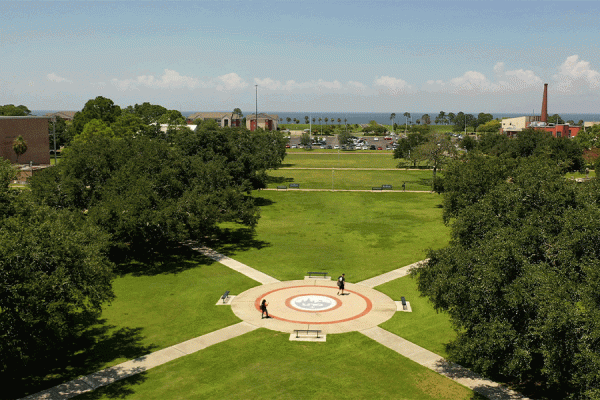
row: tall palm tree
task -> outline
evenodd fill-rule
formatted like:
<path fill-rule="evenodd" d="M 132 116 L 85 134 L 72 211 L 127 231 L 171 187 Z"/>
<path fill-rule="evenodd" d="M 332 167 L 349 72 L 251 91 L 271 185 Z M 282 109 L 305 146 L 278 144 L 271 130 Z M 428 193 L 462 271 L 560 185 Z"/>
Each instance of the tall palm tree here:
<path fill-rule="evenodd" d="M 342 120 L 340 119 L 342 118 L 338 118 L 337 120 L 339 126 L 340 125 Z"/>
<path fill-rule="evenodd" d="M 18 162 L 19 156 L 20 156 L 26 152 L 28 147 L 26 142 L 20 134 L 13 142 L 13 149 L 17 157 L 17 165 L 19 161 Z"/>
<path fill-rule="evenodd" d="M 392 130 L 393 132 L 394 126 L 394 120 L 396 115 L 395 113 L 391 113 L 390 118 L 392 122 L 391 132 Z"/>
<path fill-rule="evenodd" d="M 327 117 L 325 117 L 324 120 L 327 126 L 328 120 L 329 122 L 329 118 Z"/>
<path fill-rule="evenodd" d="M 308 116 L 304 116 L 305 122 L 305 124 L 309 124 L 309 117 Z"/>
<path fill-rule="evenodd" d="M 322 118 L 320 117 L 318 118 L 319 124 L 320 126 L 322 122 Z"/>
<path fill-rule="evenodd" d="M 286 120 L 288 124 L 292 121 L 291 117 L 287 117 Z"/>
<path fill-rule="evenodd" d="M 405 133 L 407 129 L 408 119 L 411 117 L 409 112 L 406 112 L 402 115 L 405 116 L 406 120 L 405 125 Z"/>
<path fill-rule="evenodd" d="M 316 119 L 314 116 L 312 119 L 312 123 L 315 124 Z"/>

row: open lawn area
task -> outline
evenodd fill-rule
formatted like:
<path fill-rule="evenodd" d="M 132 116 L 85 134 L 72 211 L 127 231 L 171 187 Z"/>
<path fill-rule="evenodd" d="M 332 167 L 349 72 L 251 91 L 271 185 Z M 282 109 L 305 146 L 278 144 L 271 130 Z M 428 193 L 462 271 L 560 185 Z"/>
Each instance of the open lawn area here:
<path fill-rule="evenodd" d="M 402 357 L 358 333 L 329 335 L 326 343 L 289 343 L 289 335 L 261 329 L 209 348 L 88 394 L 83 398 L 183 398 L 191 396 L 211 398 L 225 394 L 232 398 L 334 398 L 342 390 L 357 398 L 376 398 L 387 397 L 447 399 L 473 398 L 472 392 Z M 349 282 L 357 282 L 423 259 L 427 248 L 437 248 L 447 243 L 449 230 L 441 222 L 440 196 L 426 193 L 390 193 L 383 196 L 371 193 L 275 192 L 255 192 L 261 206 L 261 218 L 255 232 L 230 225 L 209 245 L 235 259 L 281 280 L 300 279 L 308 270 L 324 270 L 333 275 L 345 272 Z M 171 251 L 148 255 L 147 259 L 121 265 L 114 283 L 116 299 L 105 308 L 96 325 L 73 346 L 73 351 L 49 367 L 31 368 L 29 376 L 16 381 L 16 398 L 239 322 L 228 306 L 214 306 L 225 289 L 236 295 L 258 284 L 254 281 L 182 246 Z M 425 299 L 417 298 L 413 279 L 407 277 L 382 285 L 382 291 L 393 297 L 406 296 L 416 310 L 411 316 L 400 312 L 385 324 L 385 328 L 444 356 L 444 345 L 453 336 L 446 314 L 436 314 Z"/>
<path fill-rule="evenodd" d="M 399 160 L 393 158 L 393 152 L 353 151 L 326 150 L 310 151 L 288 149 L 281 168 L 382 168 L 396 168 L 398 164 Z"/>
<path fill-rule="evenodd" d="M 432 171 L 428 170 L 370 170 L 357 172 L 353 170 L 323 170 L 319 169 L 299 170 L 282 169 L 269 172 L 272 181 L 268 184 L 268 188 L 275 188 L 281 185 L 288 185 L 292 183 L 298 183 L 302 189 L 367 190 L 384 185 L 392 185 L 393 190 L 402 190 L 402 184 L 406 182 L 406 190 L 413 191 L 431 191 Z"/>
<path fill-rule="evenodd" d="M 83 399 L 105 399 L 126 397 L 132 399 L 176 399 L 191 398 L 214 399 L 220 398 L 235 399 L 337 399 L 341 396 L 354 399 L 482 399 L 470 390 L 407 359 L 356 332 L 328 336 L 326 343 L 289 342 L 289 334 L 260 329 L 158 367 L 139 375 L 79 397 Z"/>

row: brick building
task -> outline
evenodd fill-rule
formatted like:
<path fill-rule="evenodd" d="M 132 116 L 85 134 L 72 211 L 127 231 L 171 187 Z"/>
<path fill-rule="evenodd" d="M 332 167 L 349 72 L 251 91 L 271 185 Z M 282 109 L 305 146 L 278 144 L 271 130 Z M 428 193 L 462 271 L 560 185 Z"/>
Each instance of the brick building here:
<path fill-rule="evenodd" d="M 269 131 L 277 130 L 278 126 L 278 115 L 270 115 L 262 113 L 259 113 L 257 117 L 255 114 L 247 115 L 246 120 L 246 127 L 251 131 L 256 131 L 257 122 L 258 120 L 258 127 L 263 129 Z"/>
<path fill-rule="evenodd" d="M 49 141 L 49 122 L 51 118 L 47 117 L 29 116 L 0 116 L 0 157 L 10 160 L 11 163 L 17 163 L 17 157 L 13 149 L 13 142 L 18 136 L 22 136 L 27 144 L 27 151 L 19 157 L 19 164 L 28 164 L 31 162 L 36 165 L 44 165 L 50 164 Z"/>

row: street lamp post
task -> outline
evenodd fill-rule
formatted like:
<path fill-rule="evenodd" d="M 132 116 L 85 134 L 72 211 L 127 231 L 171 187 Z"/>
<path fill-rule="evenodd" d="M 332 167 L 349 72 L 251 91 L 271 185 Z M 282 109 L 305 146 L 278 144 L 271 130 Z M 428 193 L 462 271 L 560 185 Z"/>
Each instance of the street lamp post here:
<path fill-rule="evenodd" d="M 259 85 L 255 85 L 255 103 L 256 107 L 255 112 L 255 131 L 257 131 L 258 127 L 258 121 L 257 104 L 257 86 Z"/>

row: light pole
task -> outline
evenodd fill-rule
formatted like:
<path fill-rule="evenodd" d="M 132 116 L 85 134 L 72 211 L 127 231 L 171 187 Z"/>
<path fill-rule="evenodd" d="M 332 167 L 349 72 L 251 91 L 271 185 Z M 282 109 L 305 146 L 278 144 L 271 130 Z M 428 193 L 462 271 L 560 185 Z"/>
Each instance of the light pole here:
<path fill-rule="evenodd" d="M 255 102 L 256 104 L 256 110 L 254 116 L 254 131 L 258 131 L 258 85 L 254 85 L 254 87 L 256 98 Z"/>

